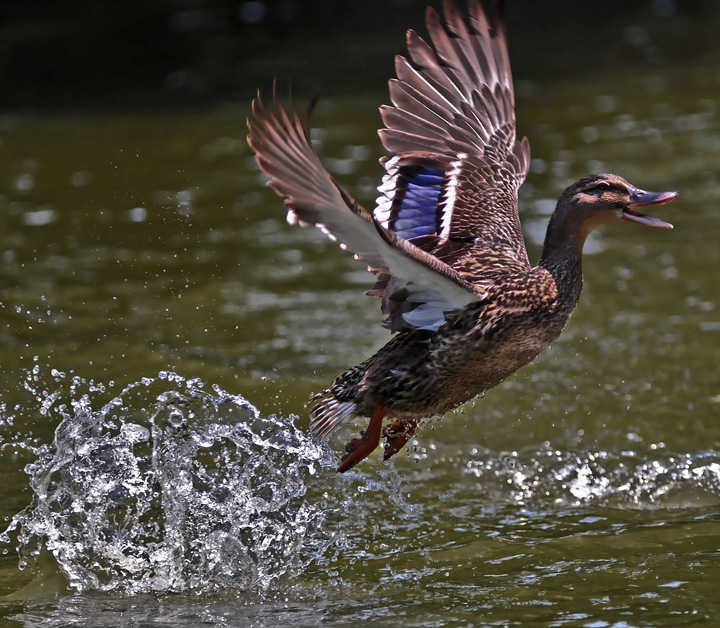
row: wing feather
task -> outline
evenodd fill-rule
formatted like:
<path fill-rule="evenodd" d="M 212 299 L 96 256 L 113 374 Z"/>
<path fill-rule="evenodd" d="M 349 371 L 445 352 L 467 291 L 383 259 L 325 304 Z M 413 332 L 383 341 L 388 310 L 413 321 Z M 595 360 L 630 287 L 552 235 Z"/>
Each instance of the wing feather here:
<path fill-rule="evenodd" d="M 366 263 L 378 280 L 368 294 L 381 296 L 387 324 L 393 330 L 408 328 L 437 329 L 445 320 L 446 314 L 485 298 L 497 277 L 488 260 L 501 259 L 506 266 L 530 269 L 519 221 L 517 192 L 529 168 L 529 145 L 526 139 L 517 140 L 512 80 L 503 21 L 499 10 L 492 24 L 478 0 L 469 0 L 468 16 L 463 15 L 452 0 L 444 0 L 444 21 L 432 7 L 426 11 L 428 42 L 411 29 L 407 34 L 408 57 L 396 56 L 396 77 L 389 82 L 391 105 L 380 108 L 384 126 L 378 133 L 390 156 L 381 160 L 386 170 L 373 216 L 357 204 L 322 165 L 310 142 L 309 121 L 302 121 L 294 104 L 285 109 L 275 96 L 274 110 L 259 96 L 253 104 L 254 122 L 249 121 L 249 142 L 276 192 L 285 198 L 289 222 L 317 226 Z"/>
<path fill-rule="evenodd" d="M 408 58 L 396 58 L 397 78 L 390 81 L 391 105 L 380 109 L 385 127 L 378 132 L 386 149 L 403 160 L 418 152 L 434 154 L 436 163 L 426 160 L 428 168 L 444 167 L 445 179 L 442 195 L 438 197 L 437 242 L 447 249 L 447 242 L 457 241 L 460 248 L 470 236 L 477 245 L 510 257 L 530 268 L 519 219 L 517 190 L 527 175 L 529 164 L 529 145 L 526 139 L 517 140 L 512 80 L 503 21 L 499 10 L 493 25 L 478 0 L 470 0 L 467 18 L 462 14 L 452 0 L 444 2 L 444 22 L 434 9 L 428 8 L 425 20 L 430 39 L 426 41 L 410 29 L 407 36 Z M 394 191 L 390 169 L 380 190 L 385 198 L 404 193 L 399 189 Z M 398 182 L 407 178 L 407 173 L 395 163 L 393 171 Z M 483 283 L 482 269 L 478 267 L 476 281 Z M 380 211 L 389 204 L 381 199 Z M 384 160 L 387 169 L 392 161 Z M 407 226 L 401 216 L 400 225 Z M 433 235 L 423 231 L 422 237 Z"/>
<path fill-rule="evenodd" d="M 294 104 L 287 112 L 276 96 L 274 109 L 269 107 L 260 94 L 253 104 L 254 121 L 248 121 L 249 134 L 248 141 L 260 167 L 270 179 L 269 184 L 285 201 L 288 211 L 289 222 L 298 222 L 303 225 L 315 225 L 368 265 L 372 272 L 389 277 L 383 299 L 383 308 L 389 319 L 388 323 L 394 330 L 409 326 L 425 329 L 436 329 L 444 323 L 446 313 L 453 312 L 479 300 L 482 296 L 478 289 L 447 264 L 388 230 L 352 199 L 323 166 L 311 143 L 308 122 L 302 121 Z M 423 316 L 410 315 L 417 309 Z"/>

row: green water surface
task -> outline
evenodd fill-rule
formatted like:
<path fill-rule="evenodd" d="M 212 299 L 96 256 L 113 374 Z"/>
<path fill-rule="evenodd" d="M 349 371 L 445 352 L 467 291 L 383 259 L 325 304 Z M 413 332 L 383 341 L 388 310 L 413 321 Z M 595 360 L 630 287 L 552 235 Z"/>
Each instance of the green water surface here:
<path fill-rule="evenodd" d="M 200 620 L 221 625 L 355 625 L 368 620 L 381 625 L 614 626 L 720 625 L 720 329 L 718 269 L 720 265 L 720 61 L 711 51 L 698 59 L 575 73 L 518 84 L 518 126 L 532 143 L 533 165 L 520 202 L 531 259 L 537 259 L 547 217 L 564 186 L 588 172 L 611 171 L 648 190 L 678 190 L 679 200 L 654 212 L 676 226 L 672 232 L 627 224 L 606 225 L 587 243 L 584 296 L 561 339 L 536 361 L 489 394 L 425 430 L 389 465 L 375 455 L 356 470 L 373 484 L 337 480 L 328 468 L 326 482 L 361 504 L 364 515 L 342 523 L 347 549 L 317 562 L 265 600 L 237 595 L 137 597 L 50 592 L 0 605 L 3 625 L 199 625 Z M 361 295 L 373 282 L 366 270 L 319 233 L 287 226 L 281 201 L 265 185 L 244 139 L 248 100 L 186 112 L 124 111 L 7 114 L 0 119 L 0 370 L 4 444 L 49 442 L 56 423 L 41 411 L 43 396 L 24 387 L 29 374 L 44 391 L 53 369 L 102 384 L 95 397 L 102 404 L 126 384 L 168 369 L 245 396 L 265 414 L 296 415 L 307 426 L 306 398 L 386 342 L 377 301 Z M 357 89 L 354 94 L 321 100 L 314 117 L 320 149 L 330 169 L 362 204 L 372 208 L 380 175 L 377 107 L 387 94 Z M 28 503 L 30 495 L 23 469 L 33 454 L 7 445 L 0 457 L 0 508 L 5 521 Z M 33 579 L 30 570 L 19 571 L 12 543 L 0 558 L 0 594 L 9 595 Z M 361 426 L 355 424 L 330 444 L 337 451 Z"/>

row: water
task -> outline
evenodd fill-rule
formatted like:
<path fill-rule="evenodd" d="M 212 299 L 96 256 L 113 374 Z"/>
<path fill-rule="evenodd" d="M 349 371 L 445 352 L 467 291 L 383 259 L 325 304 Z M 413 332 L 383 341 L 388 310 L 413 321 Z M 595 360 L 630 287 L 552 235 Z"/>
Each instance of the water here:
<path fill-rule="evenodd" d="M 610 170 L 647 189 L 678 189 L 680 198 L 657 213 L 676 226 L 672 233 L 626 225 L 606 225 L 587 246 L 584 295 L 563 336 L 548 352 L 497 389 L 423 431 L 389 464 L 375 456 L 346 476 L 333 471 L 343 444 L 361 429 L 353 424 L 326 446 L 308 440 L 306 398 L 386 341 L 376 302 L 360 295 L 372 282 L 366 271 L 317 232 L 286 227 L 280 201 L 264 186 L 244 142 L 247 102 L 195 112 L 7 115 L 0 122 L 0 346 L 1 509 L 9 543 L 0 545 L 0 615 L 8 626 L 105 625 L 355 625 L 368 620 L 381 625 L 640 626 L 716 625 L 720 619 L 717 566 L 720 543 L 720 381 L 717 374 L 718 318 L 718 247 L 720 66 L 711 45 L 690 63 L 670 59 L 605 71 L 548 74 L 529 82 L 521 72 L 518 119 L 534 150 L 531 174 L 522 192 L 522 212 L 531 258 L 537 258 L 547 215 L 564 185 L 589 171 Z M 379 179 L 376 107 L 387 95 L 368 92 L 319 101 L 316 139 L 339 179 L 368 207 Z M 703 45 L 699 24 L 692 41 Z"/>
<path fill-rule="evenodd" d="M 324 536 L 318 531 L 308 549 L 305 542 L 310 529 L 319 529 L 323 515 L 316 504 L 303 500 L 309 478 L 319 472 L 323 450 L 289 422 L 260 417 L 258 410 L 241 397 L 230 395 L 217 388 L 212 394 L 204 391 L 201 382 L 162 371 L 157 378 L 144 378 L 125 389 L 102 408 L 94 409 L 88 393 L 56 409 L 61 418 L 51 445 L 40 446 L 33 453 L 38 459 L 25 468 L 34 497 L 30 506 L 12 519 L 8 532 L 18 538 L 21 569 L 37 559 L 45 549 L 51 553 L 71 589 L 147 593 L 164 593 L 232 587 L 245 591 L 264 591 L 289 569 L 305 566 L 300 556 L 316 554 Z M 74 395 L 88 383 L 75 376 L 69 388 Z M 151 390 L 159 384 L 175 384 L 152 399 Z M 64 397 L 60 389 L 44 404 L 44 408 Z"/>
<path fill-rule="evenodd" d="M 289 419 L 265 418 L 245 399 L 165 371 L 129 385 L 100 408 L 94 405 L 108 388 L 57 372 L 47 376 L 37 370 L 26 381 L 44 413 L 61 417 L 52 442 L 32 449 L 33 461 L 24 468 L 33 494 L 30 505 L 13 517 L 2 540 L 17 545 L 22 568 L 34 574 L 24 589 L 8 597 L 7 610 L 23 599 L 28 609 L 16 617 L 31 626 L 40 617 L 44 625 L 62 625 L 74 617 L 99 617 L 139 607 L 143 621 L 156 622 L 168 610 L 177 621 L 191 623 L 199 613 L 214 621 L 229 614 L 236 621 L 260 621 L 269 608 L 283 622 L 298 614 L 314 624 L 327 612 L 335 623 L 354 622 L 369 614 L 402 616 L 407 588 L 423 591 L 413 602 L 428 607 L 422 625 L 435 615 L 444 622 L 469 621 L 479 613 L 498 613 L 496 606 L 516 605 L 523 621 L 561 620 L 556 609 L 570 590 L 579 616 L 596 617 L 598 609 L 616 610 L 612 592 L 578 604 L 595 586 L 595 574 L 632 581 L 637 590 L 624 600 L 625 613 L 656 613 L 674 598 L 680 603 L 713 572 L 720 492 L 720 454 L 711 452 L 644 456 L 632 451 L 557 450 L 548 446 L 519 452 L 451 448 L 425 435 L 400 465 L 341 476 L 333 472 L 334 457 L 328 447 L 314 443 Z M 675 567 L 673 579 L 657 579 L 668 559 Z M 66 588 L 76 593 L 69 599 L 46 600 Z"/>

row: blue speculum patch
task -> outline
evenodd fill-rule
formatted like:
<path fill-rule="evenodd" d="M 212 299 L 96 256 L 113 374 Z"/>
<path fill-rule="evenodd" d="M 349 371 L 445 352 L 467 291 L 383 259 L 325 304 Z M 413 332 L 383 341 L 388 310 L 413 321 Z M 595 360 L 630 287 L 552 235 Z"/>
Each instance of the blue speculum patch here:
<path fill-rule="evenodd" d="M 408 179 L 407 187 L 392 225 L 393 230 L 404 239 L 409 239 L 437 232 L 437 207 L 442 190 L 442 182 L 445 174 L 441 169 L 425 168 L 419 171 Z"/>

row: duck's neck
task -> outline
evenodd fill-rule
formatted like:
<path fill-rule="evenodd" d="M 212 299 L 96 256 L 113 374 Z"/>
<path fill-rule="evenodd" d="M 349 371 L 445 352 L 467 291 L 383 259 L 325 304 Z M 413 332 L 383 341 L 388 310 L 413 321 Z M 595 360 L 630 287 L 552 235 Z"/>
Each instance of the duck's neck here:
<path fill-rule="evenodd" d="M 582 252 L 585 240 L 589 232 L 582 225 L 568 218 L 567 213 L 555 211 L 551 217 L 547 230 L 542 254 L 538 265 L 546 269 L 554 279 L 558 289 L 560 301 L 574 307 L 580 296 L 583 284 L 582 267 Z"/>

